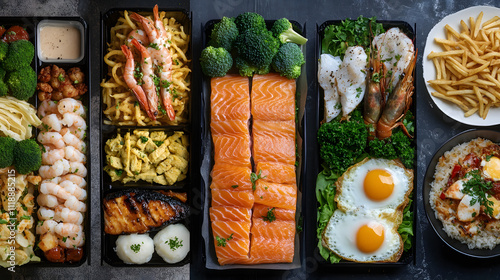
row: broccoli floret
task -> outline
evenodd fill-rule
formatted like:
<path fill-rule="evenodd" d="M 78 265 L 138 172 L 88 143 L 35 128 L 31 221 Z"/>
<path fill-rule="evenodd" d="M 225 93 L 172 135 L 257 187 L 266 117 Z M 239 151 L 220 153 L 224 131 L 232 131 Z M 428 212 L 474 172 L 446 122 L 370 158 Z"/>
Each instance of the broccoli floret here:
<path fill-rule="evenodd" d="M 5 68 L 4 70 L 1 66 L 0 68 L 0 80 L 3 81 L 5 80 L 6 73 Z"/>
<path fill-rule="evenodd" d="M 273 59 L 279 48 L 279 42 L 273 37 L 271 32 L 267 31 L 259 32 L 252 29 L 240 34 L 237 38 L 234 45 L 238 51 L 238 55 L 249 63 L 253 65 L 258 68 L 268 67 L 271 63 Z"/>
<path fill-rule="evenodd" d="M 276 38 L 283 44 L 288 43 L 294 43 L 299 44 L 301 45 L 306 43 L 307 39 L 293 30 L 293 27 L 289 20 L 285 18 L 281 18 L 283 19 L 276 20 L 273 25 L 271 29 L 271 31 Z"/>
<path fill-rule="evenodd" d="M 379 158 L 394 159 L 398 158 L 396 151 L 394 147 L 390 141 L 381 140 L 377 139 L 373 139 L 368 143 L 369 149 L 369 155 L 374 158 Z"/>
<path fill-rule="evenodd" d="M 35 92 L 36 87 L 37 83 L 37 76 L 35 71 L 29 66 L 24 66 L 17 70 L 9 73 L 5 82 L 9 89 L 12 96 L 20 100 L 28 100 Z"/>
<path fill-rule="evenodd" d="M 224 48 L 229 51 L 231 51 L 234 42 L 239 33 L 233 18 L 223 17 L 220 22 L 215 24 L 212 30 L 211 35 L 211 39 L 209 45 L 217 48 L 220 47 Z"/>
<path fill-rule="evenodd" d="M 0 168 L 4 168 L 12 165 L 14 161 L 14 149 L 16 145 L 17 141 L 14 139 L 10 137 L 0 137 Z"/>
<path fill-rule="evenodd" d="M 7 54 L 9 46 L 9 44 L 5 42 L 1 41 L 0 42 L 0 61 L 3 61 L 5 58 Z"/>
<path fill-rule="evenodd" d="M 281 46 L 276 54 L 273 59 L 272 65 L 274 70 L 284 76 L 290 79 L 295 79 L 299 77 L 301 73 L 301 67 L 305 62 L 302 51 L 298 45 L 294 43 L 286 43 Z"/>
<path fill-rule="evenodd" d="M 200 59 L 201 68 L 204 74 L 211 77 L 220 77 L 225 76 L 232 66 L 233 60 L 230 54 L 226 49 L 221 47 L 217 48 L 209 46 L 203 50 L 201 54 Z"/>
<path fill-rule="evenodd" d="M 34 139 L 28 139 L 17 142 L 17 143 L 14 149 L 14 166 L 18 173 L 23 174 L 27 174 L 34 171 L 38 170 L 40 168 L 42 161 L 42 153 L 40 147 Z"/>
<path fill-rule="evenodd" d="M 371 157 L 377 158 L 394 159 L 399 158 L 404 165 L 409 169 L 413 169 L 414 155 L 414 149 L 411 145 L 411 140 L 405 135 L 403 131 L 399 129 L 392 134 L 391 137 L 384 140 L 375 139 L 369 142 L 369 153 Z"/>
<path fill-rule="evenodd" d="M 17 69 L 23 66 L 29 66 L 34 56 L 34 48 L 33 44 L 29 41 L 25 40 L 18 40 L 10 43 L 7 54 L 4 60 L 3 59 L 2 67 L 9 72 Z"/>
<path fill-rule="evenodd" d="M 0 81 L 0 97 L 6 96 L 8 93 L 8 88 L 6 84 L 1 80 Z"/>
<path fill-rule="evenodd" d="M 261 31 L 263 31 L 267 30 L 266 28 L 266 24 L 264 18 L 260 15 L 256 13 L 250 12 L 246 12 L 241 14 L 240 14 L 236 17 L 234 21 L 240 33 L 242 33 L 248 30 L 253 29 Z"/>
<path fill-rule="evenodd" d="M 351 113 L 349 120 L 340 122 L 336 120 L 323 124 L 318 131 L 318 141 L 320 148 L 320 155 L 326 166 L 334 172 L 334 173 L 341 174 L 350 166 L 355 163 L 356 159 L 363 153 L 366 146 L 367 140 L 368 132 L 362 118 L 361 112 L 356 110 Z"/>
<path fill-rule="evenodd" d="M 270 66 L 266 66 L 261 68 L 259 68 L 249 63 L 243 59 L 239 57 L 238 56 L 235 60 L 235 64 L 238 70 L 240 75 L 243 76 L 251 77 L 255 74 L 265 75 L 265 74 L 269 73 L 270 69 Z"/>

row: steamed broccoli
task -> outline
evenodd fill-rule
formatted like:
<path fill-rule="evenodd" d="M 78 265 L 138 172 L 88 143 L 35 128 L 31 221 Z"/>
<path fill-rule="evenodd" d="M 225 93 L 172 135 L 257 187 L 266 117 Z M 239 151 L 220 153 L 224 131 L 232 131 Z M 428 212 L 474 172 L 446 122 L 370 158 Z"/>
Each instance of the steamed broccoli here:
<path fill-rule="evenodd" d="M 6 96 L 8 93 L 8 88 L 6 84 L 1 80 L 0 81 L 0 97 Z"/>
<path fill-rule="evenodd" d="M 38 170 L 40 168 L 42 161 L 42 153 L 40 147 L 34 139 L 26 139 L 18 142 L 14 148 L 14 166 L 18 173 L 23 174 L 27 174 L 34 171 Z"/>
<path fill-rule="evenodd" d="M 261 68 L 259 68 L 249 63 L 245 60 L 239 57 L 238 56 L 235 60 L 235 64 L 238 70 L 240 75 L 243 76 L 251 77 L 255 74 L 265 75 L 265 74 L 269 73 L 270 69 L 270 66 L 265 66 Z"/>
<path fill-rule="evenodd" d="M 298 45 L 294 43 L 284 43 L 279 49 L 277 53 L 274 57 L 272 64 L 274 70 L 284 76 L 290 79 L 295 79 L 299 77 L 301 73 L 301 67 L 305 62 L 302 51 Z"/>
<path fill-rule="evenodd" d="M 0 168 L 4 168 L 12 165 L 14 160 L 14 149 L 16 145 L 17 141 L 14 139 L 10 137 L 0 137 Z"/>
<path fill-rule="evenodd" d="M 0 80 L 3 81 L 5 80 L 6 73 L 5 69 L 3 69 L 0 65 Z"/>
<path fill-rule="evenodd" d="M 283 19 L 276 20 L 273 25 L 271 29 L 271 31 L 276 38 L 283 44 L 288 43 L 294 43 L 299 44 L 301 45 L 306 43 L 307 39 L 293 30 L 293 27 L 289 20 L 285 18 L 281 18 Z"/>
<path fill-rule="evenodd" d="M 34 56 L 34 48 L 33 44 L 29 41 L 25 40 L 19 40 L 13 42 L 9 45 L 7 54 L 5 58 L 2 63 L 2 67 L 9 72 L 17 69 L 23 66 L 29 66 Z"/>
<path fill-rule="evenodd" d="M 28 100 L 35 92 L 36 87 L 37 83 L 37 76 L 35 71 L 28 65 L 20 68 L 17 70 L 9 73 L 5 82 L 9 89 L 12 96 L 20 100 Z"/>
<path fill-rule="evenodd" d="M 320 149 L 320 155 L 326 166 L 335 173 L 342 174 L 350 166 L 355 163 L 357 158 L 362 155 L 366 146 L 368 133 L 367 129 L 364 123 L 360 110 L 355 110 L 350 114 L 350 119 L 342 122 L 335 120 L 322 124 L 318 131 L 318 142 Z"/>
<path fill-rule="evenodd" d="M 255 67 L 260 68 L 268 67 L 271 63 L 275 55 L 278 51 L 279 47 L 279 43 L 272 35 L 272 33 L 266 30 L 261 32 L 251 29 L 245 32 L 241 33 L 236 39 L 235 44 L 239 56 L 250 64 L 254 65 Z"/>
<path fill-rule="evenodd" d="M 236 17 L 234 21 L 240 33 L 242 33 L 248 30 L 253 29 L 261 31 L 266 31 L 266 24 L 264 18 L 260 15 L 256 13 L 250 12 L 246 12 L 241 14 L 240 14 Z"/>
<path fill-rule="evenodd" d="M 404 165 L 409 169 L 413 169 L 414 153 L 414 149 L 411 145 L 411 140 L 399 129 L 391 135 L 391 137 L 384 140 L 375 139 L 369 142 L 369 153 L 371 157 L 377 158 L 394 159 L 399 158 Z"/>
<path fill-rule="evenodd" d="M 7 54 L 9 46 L 9 44 L 3 41 L 0 41 L 0 61 L 4 60 Z"/>
<path fill-rule="evenodd" d="M 231 51 L 234 42 L 239 33 L 233 18 L 223 17 L 220 22 L 215 24 L 212 30 L 209 45 L 210 45 L 216 48 L 220 47 L 224 48 L 229 51 Z"/>
<path fill-rule="evenodd" d="M 211 77 L 220 77 L 225 76 L 232 66 L 233 60 L 230 54 L 226 49 L 221 47 L 217 48 L 210 46 L 206 48 L 201 52 L 200 60 L 201 68 L 204 74 Z"/>

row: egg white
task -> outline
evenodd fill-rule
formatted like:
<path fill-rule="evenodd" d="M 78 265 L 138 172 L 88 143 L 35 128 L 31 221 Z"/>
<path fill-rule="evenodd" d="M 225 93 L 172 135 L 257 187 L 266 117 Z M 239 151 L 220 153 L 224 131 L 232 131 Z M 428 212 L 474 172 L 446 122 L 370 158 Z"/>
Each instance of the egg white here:
<path fill-rule="evenodd" d="M 413 188 L 413 173 L 404 167 L 400 161 L 383 159 L 365 159 L 349 168 L 336 182 L 337 190 L 335 198 L 338 208 L 345 211 L 359 209 L 382 209 L 386 208 L 395 210 L 399 208 L 403 208 L 408 202 L 408 196 Z M 383 169 L 392 175 L 394 185 L 394 189 L 392 193 L 387 199 L 380 201 L 371 200 L 365 193 L 364 188 L 364 180 L 368 172 L 375 169 Z"/>
<path fill-rule="evenodd" d="M 323 246 L 329 249 L 337 255 L 347 260 L 359 262 L 393 262 L 399 259 L 403 251 L 403 243 L 401 238 L 397 231 L 399 223 L 394 210 L 388 209 L 367 211 L 362 209 L 347 212 L 337 209 L 330 219 L 324 231 L 322 240 Z M 362 252 L 357 248 L 356 241 L 356 236 L 359 228 L 373 220 L 384 227 L 384 240 L 380 247 L 376 251 L 369 253 Z"/>

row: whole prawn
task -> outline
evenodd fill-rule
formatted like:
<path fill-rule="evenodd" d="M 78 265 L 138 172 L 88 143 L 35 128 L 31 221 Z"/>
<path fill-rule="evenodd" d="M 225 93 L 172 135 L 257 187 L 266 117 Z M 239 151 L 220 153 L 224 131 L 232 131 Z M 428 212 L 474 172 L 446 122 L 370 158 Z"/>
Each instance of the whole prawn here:
<path fill-rule="evenodd" d="M 149 109 L 154 116 L 154 120 L 158 114 L 158 98 L 154 81 L 154 73 L 153 62 L 148 50 L 135 39 L 132 39 L 132 43 L 139 51 L 141 55 L 141 69 L 143 76 L 143 82 L 142 87 L 147 97 Z"/>
<path fill-rule="evenodd" d="M 376 138 L 377 123 L 379 120 L 382 113 L 382 109 L 384 108 L 385 99 L 383 94 L 384 82 L 383 77 L 385 76 L 383 64 L 380 60 L 380 54 L 378 51 L 376 58 L 374 55 L 373 47 L 372 45 L 370 55 L 370 66 L 367 72 L 368 72 L 367 79 L 369 79 L 368 83 L 368 87 L 364 99 L 364 121 L 368 128 L 370 140 Z"/>

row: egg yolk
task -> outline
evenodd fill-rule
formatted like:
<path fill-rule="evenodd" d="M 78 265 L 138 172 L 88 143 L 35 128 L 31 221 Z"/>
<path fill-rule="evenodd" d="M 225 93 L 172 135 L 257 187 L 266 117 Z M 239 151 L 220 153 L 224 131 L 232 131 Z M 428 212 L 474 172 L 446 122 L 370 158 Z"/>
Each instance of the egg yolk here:
<path fill-rule="evenodd" d="M 391 175 L 388 171 L 381 169 L 375 169 L 368 172 L 364 180 L 364 191 L 368 198 L 375 201 L 380 201 L 388 198 L 392 194 L 394 187 L 394 183 L 393 179 Z"/>
<path fill-rule="evenodd" d="M 356 238 L 356 245 L 358 249 L 362 252 L 367 253 L 371 253 L 375 251 L 380 248 L 384 240 L 384 226 L 376 222 L 370 222 L 362 226 L 361 226 L 357 233 Z"/>
<path fill-rule="evenodd" d="M 494 156 L 490 158 L 488 162 L 487 160 L 483 169 L 483 172 L 487 174 L 487 178 L 488 177 L 496 181 L 500 180 L 500 159 L 497 157 Z"/>

